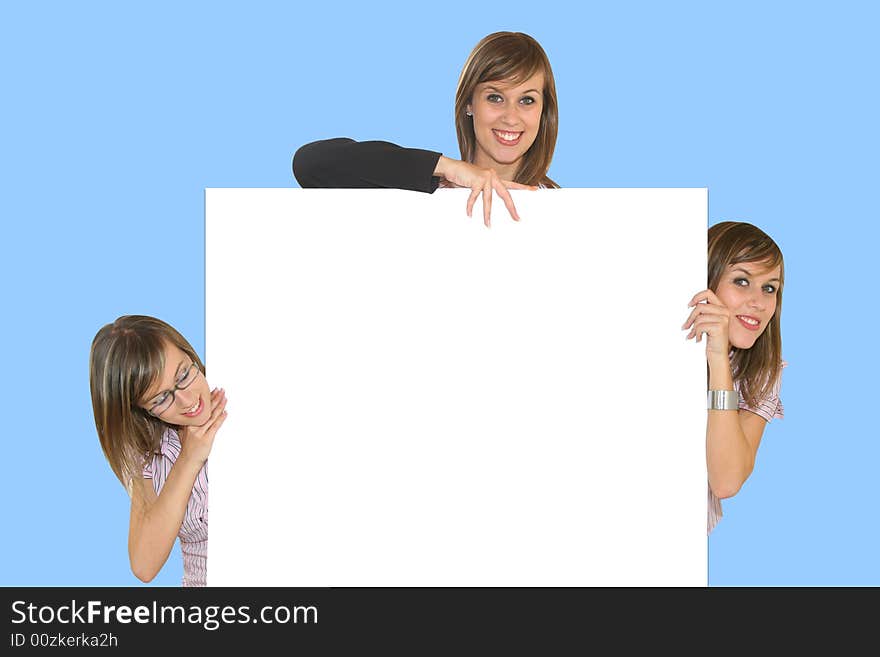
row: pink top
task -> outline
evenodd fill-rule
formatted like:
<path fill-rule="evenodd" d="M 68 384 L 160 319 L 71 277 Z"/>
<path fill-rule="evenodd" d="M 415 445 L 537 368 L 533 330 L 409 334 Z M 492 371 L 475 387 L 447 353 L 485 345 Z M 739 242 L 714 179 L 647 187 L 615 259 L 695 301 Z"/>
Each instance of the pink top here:
<path fill-rule="evenodd" d="M 782 419 L 784 415 L 784 409 L 779 396 L 781 385 L 781 375 L 769 395 L 758 400 L 757 405 L 753 407 L 746 404 L 741 395 L 739 402 L 739 408 L 757 414 L 769 423 L 773 419 Z M 708 486 L 708 508 L 707 535 L 712 531 L 719 521 L 723 514 L 720 500 Z M 735 388 L 739 391 L 739 384 L 735 382 Z M 782 363 L 784 368 L 786 363 Z"/>
<path fill-rule="evenodd" d="M 206 587 L 206 573 L 208 526 L 208 484 L 207 461 L 197 475 L 182 524 L 178 534 L 183 560 L 183 574 L 182 587 Z M 181 450 L 181 444 L 177 432 L 169 427 L 163 434 L 158 453 L 149 455 L 143 471 L 144 478 L 152 479 L 155 492 L 159 494 Z"/>

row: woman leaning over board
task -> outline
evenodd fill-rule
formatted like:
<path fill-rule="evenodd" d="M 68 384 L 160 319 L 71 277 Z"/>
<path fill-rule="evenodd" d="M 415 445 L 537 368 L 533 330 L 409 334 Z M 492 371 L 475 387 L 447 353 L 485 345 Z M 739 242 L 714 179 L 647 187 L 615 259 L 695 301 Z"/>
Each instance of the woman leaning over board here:
<path fill-rule="evenodd" d="M 454 112 L 461 159 L 447 157 L 436 151 L 402 147 L 386 141 L 356 141 L 346 138 L 336 138 L 309 143 L 299 148 L 293 157 L 293 173 L 303 188 L 398 188 L 431 193 L 440 186 L 471 188 L 466 211 L 470 217 L 476 199 L 482 195 L 484 223 L 490 225 L 492 192 L 498 193 L 514 220 L 519 217 L 508 189 L 558 188 L 548 175 L 558 132 L 558 112 L 555 82 L 548 58 L 539 43 L 529 35 L 515 32 L 497 32 L 484 37 L 471 52 L 459 77 Z"/>

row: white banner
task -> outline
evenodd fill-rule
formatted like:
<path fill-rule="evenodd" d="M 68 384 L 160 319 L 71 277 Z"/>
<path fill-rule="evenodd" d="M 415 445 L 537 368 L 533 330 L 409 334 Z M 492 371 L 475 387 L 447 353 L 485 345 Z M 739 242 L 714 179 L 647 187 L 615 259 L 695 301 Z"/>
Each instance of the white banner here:
<path fill-rule="evenodd" d="M 688 314 L 687 302 L 706 282 L 707 190 L 701 189 L 573 189 L 512 192 L 523 221 L 513 222 L 496 196 L 491 230 L 483 226 L 480 202 L 469 219 L 464 210 L 469 190 L 439 190 L 432 195 L 392 190 L 206 189 L 206 361 L 209 383 L 227 389 L 229 415 L 210 454 L 210 530 L 208 584 L 216 586 L 706 586 L 707 574 L 705 434 L 705 358 L 702 346 L 687 342 L 680 328 Z"/>

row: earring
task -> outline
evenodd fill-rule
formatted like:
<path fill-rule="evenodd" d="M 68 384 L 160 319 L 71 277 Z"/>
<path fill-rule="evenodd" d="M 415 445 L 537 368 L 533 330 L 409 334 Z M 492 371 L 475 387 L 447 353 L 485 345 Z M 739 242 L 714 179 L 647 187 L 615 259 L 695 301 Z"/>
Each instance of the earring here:
<path fill-rule="evenodd" d="M 472 117 L 472 112 L 468 110 L 466 110 L 466 116 L 471 117 Z"/>

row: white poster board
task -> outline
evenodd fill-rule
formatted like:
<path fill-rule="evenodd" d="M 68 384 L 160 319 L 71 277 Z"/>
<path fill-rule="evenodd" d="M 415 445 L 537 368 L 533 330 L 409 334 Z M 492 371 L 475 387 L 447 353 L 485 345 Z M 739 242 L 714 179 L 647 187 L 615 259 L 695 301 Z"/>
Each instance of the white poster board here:
<path fill-rule="evenodd" d="M 681 330 L 690 297 L 706 285 L 707 191 L 701 189 L 574 189 L 513 192 L 522 222 L 513 222 L 496 196 L 491 230 L 483 227 L 480 202 L 469 219 L 464 210 L 469 190 L 439 190 L 432 195 L 396 190 L 206 189 L 206 361 L 209 384 L 226 388 L 229 414 L 210 455 L 210 530 L 208 584 L 219 586 L 705 586 L 707 576 L 705 434 L 705 355 Z"/>

